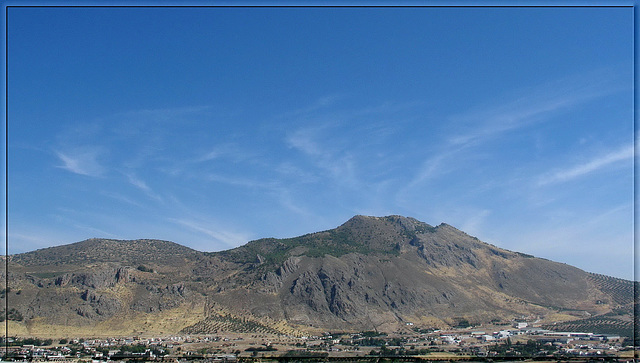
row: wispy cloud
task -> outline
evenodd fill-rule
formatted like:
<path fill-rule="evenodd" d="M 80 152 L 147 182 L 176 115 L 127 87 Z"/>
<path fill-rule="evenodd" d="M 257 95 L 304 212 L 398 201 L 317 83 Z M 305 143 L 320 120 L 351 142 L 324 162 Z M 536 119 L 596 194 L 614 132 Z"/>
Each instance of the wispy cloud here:
<path fill-rule="evenodd" d="M 26 252 L 30 250 L 33 250 L 52 246 L 55 242 L 60 243 L 60 240 L 57 240 L 50 235 L 46 237 L 43 235 L 35 235 L 31 233 L 14 232 L 10 232 L 8 240 L 9 242 L 9 253 L 13 254 Z M 5 247 L 3 242 L 2 246 L 3 252 Z M 25 246 L 29 247 L 25 250 Z"/>
<path fill-rule="evenodd" d="M 141 190 L 148 196 L 153 199 L 157 200 L 161 202 L 163 201 L 163 198 L 153 191 L 147 184 L 147 183 L 137 177 L 133 174 L 131 173 L 126 174 L 126 175 L 128 179 L 129 183 Z"/>
<path fill-rule="evenodd" d="M 497 239 L 509 244 L 508 248 L 513 250 L 568 263 L 591 272 L 606 273 L 617 277 L 628 278 L 632 276 L 633 266 L 633 203 L 624 203 L 592 214 L 588 211 L 571 211 L 569 216 L 553 218 L 553 222 L 543 223 L 547 228 L 538 228 L 531 230 L 524 228 L 518 230 L 517 234 L 511 233 L 511 242 L 505 236 Z M 613 268 L 612 261 L 616 261 Z"/>
<path fill-rule="evenodd" d="M 544 116 L 566 108 L 579 102 L 587 100 L 591 96 L 585 95 L 584 97 L 574 96 L 559 96 L 558 98 L 544 97 L 534 95 L 525 102 L 522 100 L 517 100 L 513 102 L 496 108 L 478 112 L 477 114 L 471 115 L 457 116 L 466 121 L 477 120 L 479 126 L 467 131 L 449 137 L 449 142 L 454 145 L 458 145 L 471 144 L 482 141 L 503 133 L 520 128 L 526 127 L 536 122 L 541 122 L 545 120 Z"/>
<path fill-rule="evenodd" d="M 79 241 L 87 237 L 87 233 L 83 230 L 80 234 L 76 234 L 73 230 L 66 228 L 63 230 L 53 230 L 40 220 L 35 224 L 24 224 L 20 223 L 12 227 L 8 235 L 9 248 L 8 253 L 13 254 L 22 253 L 35 250 Z M 68 226 L 68 220 L 64 220 L 64 224 Z M 1 247 L 4 254 L 4 242 Z M 97 235 L 91 234 L 91 238 Z M 103 233 L 99 236 L 106 236 Z"/>
<path fill-rule="evenodd" d="M 249 160 L 253 160 L 259 155 L 247 149 L 242 147 L 236 143 L 230 142 L 226 142 L 213 147 L 206 152 L 195 158 L 192 162 L 198 163 L 221 159 L 226 159 L 235 162 L 241 162 Z"/>
<path fill-rule="evenodd" d="M 309 156 L 316 167 L 324 171 L 330 177 L 344 185 L 350 185 L 354 186 L 358 184 L 358 178 L 356 174 L 356 159 L 349 151 L 334 145 L 330 145 L 326 142 L 322 142 L 322 131 L 328 127 L 328 125 L 312 127 L 301 128 L 288 135 L 286 142 L 288 146 L 301 152 Z"/>
<path fill-rule="evenodd" d="M 626 160 L 631 160 L 634 155 L 634 149 L 633 145 L 628 145 L 619 149 L 607 152 L 603 155 L 599 155 L 587 161 L 577 165 L 573 165 L 546 175 L 541 176 L 538 180 L 538 186 L 566 182 L 604 169 L 610 166 Z"/>
<path fill-rule="evenodd" d="M 152 191 L 151 190 L 145 182 L 137 178 L 131 174 L 130 174 L 128 175 L 127 175 L 129 182 L 133 185 L 146 192 Z"/>
<path fill-rule="evenodd" d="M 316 217 L 313 213 L 308 210 L 300 205 L 292 195 L 291 191 L 286 188 L 276 188 L 273 192 L 277 199 L 279 204 L 295 214 L 310 217 Z"/>
<path fill-rule="evenodd" d="M 222 151 L 216 148 L 216 149 L 210 151 L 199 157 L 194 161 L 199 162 L 203 162 L 213 160 L 218 158 L 225 154 L 226 153 Z"/>
<path fill-rule="evenodd" d="M 308 127 L 299 129 L 292 133 L 287 137 L 286 141 L 289 146 L 298 150 L 308 155 L 313 156 L 317 156 L 319 157 L 324 155 L 323 150 L 315 139 L 317 135 L 324 127 Z"/>
<path fill-rule="evenodd" d="M 477 153 L 478 148 L 483 147 L 504 135 L 530 126 L 548 121 L 559 114 L 595 98 L 602 97 L 620 89 L 608 79 L 606 72 L 597 71 L 577 76 L 573 76 L 546 83 L 535 87 L 525 88 L 513 95 L 492 101 L 489 105 L 475 109 L 470 109 L 463 113 L 450 116 L 447 121 L 448 129 L 441 142 L 435 147 L 433 152 L 417 168 L 413 178 L 407 183 L 407 188 L 411 188 L 429 179 L 441 176 L 457 168 L 465 167 L 466 156 Z"/>
<path fill-rule="evenodd" d="M 103 175 L 106 169 L 98 162 L 99 151 L 95 150 L 77 150 L 73 152 L 68 152 L 56 151 L 56 156 L 64 163 L 58 167 L 73 173 L 93 177 L 99 177 Z"/>
<path fill-rule="evenodd" d="M 533 87 L 521 89 L 516 96 L 512 96 L 483 109 L 471 110 L 466 113 L 452 116 L 451 121 L 455 127 L 461 128 L 448 138 L 449 142 L 454 145 L 472 144 L 486 140 L 509 131 L 529 126 L 533 124 L 546 121 L 553 115 L 593 99 L 607 95 L 620 89 L 612 80 L 613 76 L 606 71 L 599 70 L 583 74 L 570 76 Z"/>
<path fill-rule="evenodd" d="M 315 100 L 312 104 L 305 107 L 292 110 L 275 116 L 274 119 L 290 118 L 294 117 L 305 116 L 309 114 L 326 108 L 333 105 L 340 100 L 345 98 L 347 96 L 344 94 L 333 94 L 321 97 Z"/>
<path fill-rule="evenodd" d="M 208 180 L 237 187 L 253 189 L 260 189 L 274 197 L 277 203 L 284 207 L 288 210 L 297 214 L 310 216 L 313 214 L 297 203 L 295 196 L 296 187 L 297 183 L 288 183 L 282 180 L 260 181 L 248 178 L 240 177 L 232 177 L 213 174 L 209 174 L 207 177 Z M 302 171 L 291 171 L 302 173 Z"/>
<path fill-rule="evenodd" d="M 121 194 L 120 193 L 116 193 L 101 191 L 101 194 L 110 198 L 141 208 L 144 208 L 143 204 L 139 203 L 139 202 L 134 200 L 131 198 Z"/>
<path fill-rule="evenodd" d="M 482 225 L 491 213 L 491 211 L 487 209 L 482 210 L 477 212 L 478 213 L 473 214 L 466 219 L 463 223 L 461 227 L 462 230 L 468 233 L 475 234 L 479 233 L 482 229 Z"/>
<path fill-rule="evenodd" d="M 378 189 L 380 184 L 397 177 L 397 173 L 393 173 L 392 169 L 401 169 L 406 160 L 412 156 L 398 150 L 411 148 L 404 133 L 418 121 L 418 106 L 424 106 L 424 102 L 398 102 L 382 101 L 372 104 L 354 106 L 350 104 L 343 107 L 337 105 L 344 97 L 331 96 L 316 101 L 308 107 L 299 109 L 292 113 L 281 116 L 289 119 L 276 129 L 284 134 L 282 141 L 292 151 L 285 162 L 293 166 L 317 183 L 323 183 L 337 193 L 347 192 L 351 195 L 366 194 Z M 293 169 L 287 166 L 283 171 Z"/>
<path fill-rule="evenodd" d="M 77 174 L 92 176 L 101 176 L 107 168 L 118 171 L 147 167 L 150 163 L 163 164 L 177 160 L 182 163 L 186 160 L 185 156 L 192 151 L 194 143 L 184 142 L 175 136 L 181 133 L 190 137 L 202 135 L 203 121 L 211 117 L 210 106 L 195 106 L 160 109 L 151 109 L 135 110 L 108 115 L 92 120 L 83 120 L 67 125 L 56 135 L 57 145 L 55 153 L 62 162 L 61 168 Z M 101 158 L 106 152 L 110 153 L 108 161 Z"/>
<path fill-rule="evenodd" d="M 83 231 L 88 234 L 89 237 L 103 237 L 118 238 L 118 236 L 114 234 L 93 226 L 92 224 L 97 220 L 99 224 L 103 225 L 103 220 L 107 217 L 95 214 L 88 219 L 86 218 L 87 214 L 86 212 L 78 212 L 78 211 L 66 208 L 59 208 L 59 213 L 52 216 L 58 221 L 79 231 Z M 86 220 L 84 222 L 78 221 L 77 215 Z M 91 222 L 91 220 L 95 221 Z"/>
<path fill-rule="evenodd" d="M 201 223 L 191 220 L 176 218 L 168 218 L 169 221 L 188 228 L 199 233 L 201 233 L 211 238 L 216 242 L 220 242 L 230 247 L 234 247 L 239 245 L 248 241 L 250 237 L 247 233 L 237 232 L 226 230 L 213 226 L 210 224 L 205 225 Z"/>
<path fill-rule="evenodd" d="M 439 152 L 434 155 L 429 157 L 423 161 L 414 176 L 406 186 L 407 187 L 402 191 L 406 191 L 406 188 L 412 188 L 429 179 L 445 174 L 450 171 L 455 167 L 454 163 L 449 162 L 449 160 L 457 156 L 460 151 L 462 151 L 463 147 L 454 147 L 447 150 Z"/>
<path fill-rule="evenodd" d="M 102 122 L 113 125 L 112 131 L 117 137 L 130 138 L 143 138 L 156 137 L 161 132 L 163 128 L 172 125 L 186 125 L 193 121 L 209 115 L 211 107 L 207 106 L 189 106 L 185 107 L 180 107 L 161 109 L 149 109 L 133 110 L 110 115 L 104 118 Z"/>
<path fill-rule="evenodd" d="M 261 181 L 245 177 L 239 177 L 227 176 L 218 174 L 208 173 L 205 178 L 209 181 L 217 182 L 233 186 L 240 187 L 252 188 L 267 189 L 272 189 L 278 185 L 274 182 L 268 181 Z"/>

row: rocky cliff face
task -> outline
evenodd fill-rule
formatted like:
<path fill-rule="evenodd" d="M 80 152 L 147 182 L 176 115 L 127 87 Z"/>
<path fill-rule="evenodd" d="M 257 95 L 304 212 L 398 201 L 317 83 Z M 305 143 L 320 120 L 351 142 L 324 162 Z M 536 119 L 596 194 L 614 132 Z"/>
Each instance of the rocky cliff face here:
<path fill-rule="evenodd" d="M 394 216 L 380 218 L 357 216 L 336 229 L 287 240 L 262 240 L 228 252 L 229 257 L 242 256 L 248 261 L 275 261 L 271 264 L 263 262 L 250 262 L 241 265 L 245 274 L 253 276 L 249 285 L 227 290 L 213 297 L 224 303 L 240 299 L 239 290 L 248 288 L 259 293 L 276 295 L 268 309 L 259 303 L 260 297 L 246 303 L 244 308 L 256 315 L 265 315 L 302 325 L 315 325 L 324 329 L 349 327 L 368 330 L 400 322 L 428 321 L 444 326 L 455 323 L 456 317 L 479 322 L 534 313 L 544 313 L 558 307 L 599 311 L 604 306 L 596 300 L 614 302 L 589 282 L 587 273 L 573 267 L 501 249 L 482 242 L 446 224 L 434 227 L 410 218 Z M 320 256 L 319 249 L 325 246 L 332 246 Z M 251 254 L 260 255 L 260 259 L 250 258 Z"/>
<path fill-rule="evenodd" d="M 254 241 L 232 250 L 215 253 L 202 253 L 170 242 L 146 240 L 134 241 L 94 240 L 12 256 L 9 275 L 11 290 L 3 296 L 25 316 L 22 324 L 37 321 L 63 325 L 91 326 L 121 316 L 154 316 L 186 306 L 201 306 L 204 320 L 196 324 L 183 327 L 183 331 L 207 333 L 206 329 L 282 329 L 286 326 L 298 329 L 349 330 L 394 330 L 408 322 L 443 328 L 463 319 L 478 323 L 530 314 L 545 315 L 560 311 L 596 315 L 632 305 L 632 285 L 618 279 L 594 279 L 592 275 L 573 267 L 499 248 L 482 242 L 446 224 L 432 226 L 414 219 L 399 216 L 377 217 L 356 216 L 335 229 L 288 239 L 266 239 Z"/>

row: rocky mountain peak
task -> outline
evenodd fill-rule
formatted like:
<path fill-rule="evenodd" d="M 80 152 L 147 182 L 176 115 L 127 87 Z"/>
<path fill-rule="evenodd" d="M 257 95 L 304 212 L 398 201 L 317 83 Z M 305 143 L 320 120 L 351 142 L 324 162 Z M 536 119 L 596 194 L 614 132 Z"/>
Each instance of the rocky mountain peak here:
<path fill-rule="evenodd" d="M 436 227 L 431 226 L 414 218 L 397 215 L 392 215 L 381 217 L 358 215 L 356 215 L 343 224 L 337 229 L 342 230 L 349 230 L 358 231 L 370 229 L 377 230 L 393 230 L 409 232 L 419 232 L 434 231 Z"/>

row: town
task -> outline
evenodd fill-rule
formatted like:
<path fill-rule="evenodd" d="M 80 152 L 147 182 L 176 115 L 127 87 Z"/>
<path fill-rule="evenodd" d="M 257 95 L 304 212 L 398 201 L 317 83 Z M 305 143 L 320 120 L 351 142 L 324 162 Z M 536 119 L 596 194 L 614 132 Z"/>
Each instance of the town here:
<path fill-rule="evenodd" d="M 393 333 L 367 331 L 356 333 L 324 333 L 319 335 L 297 337 L 271 334 L 227 333 L 207 335 L 172 336 L 157 338 L 136 336 L 115 338 L 64 338 L 59 340 L 31 338 L 7 338 L 2 342 L 6 349 L 3 354 L 3 361 L 56 361 L 60 362 L 139 361 L 163 361 L 168 362 L 203 361 L 299 361 L 332 360 L 357 361 L 382 360 L 408 361 L 521 360 L 525 359 L 548 360 L 600 360 L 633 361 L 635 352 L 631 339 L 617 335 L 582 332 L 558 332 L 531 326 L 525 322 L 515 322 L 509 326 L 472 326 L 447 330 L 429 329 L 414 327 L 412 323 L 407 323 L 404 330 Z"/>

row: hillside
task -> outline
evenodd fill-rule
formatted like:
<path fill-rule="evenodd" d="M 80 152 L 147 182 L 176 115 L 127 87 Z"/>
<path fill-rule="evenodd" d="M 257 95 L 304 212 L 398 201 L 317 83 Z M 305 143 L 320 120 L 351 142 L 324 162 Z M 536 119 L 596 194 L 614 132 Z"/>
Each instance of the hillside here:
<path fill-rule="evenodd" d="M 10 322 L 16 329 L 34 335 L 70 327 L 99 330 L 108 336 L 132 332 L 149 334 L 212 333 L 221 329 L 295 334 L 315 330 L 366 330 L 395 331 L 409 322 L 426 327 L 449 327 L 463 320 L 473 323 L 504 321 L 521 316 L 535 315 L 549 323 L 554 316 L 576 321 L 591 318 L 587 323 L 601 321 L 615 327 L 615 318 L 624 322 L 633 303 L 632 282 L 588 273 L 574 267 L 499 248 L 481 241 L 447 224 L 432 226 L 412 218 L 397 216 L 378 217 L 356 216 L 337 228 L 286 239 L 260 239 L 231 250 L 213 253 L 202 253 L 171 242 L 151 240 L 124 241 L 96 239 L 11 256 L 9 282 L 11 290 L 3 295 L 23 319 Z"/>
<path fill-rule="evenodd" d="M 27 253 L 20 254 L 12 256 L 12 261 L 23 266 L 37 266 L 53 264 L 61 265 L 66 264 L 101 262 L 136 263 L 142 261 L 164 263 L 170 263 L 180 259 L 188 259 L 195 258 L 203 253 L 172 242 L 156 240 L 136 240 L 132 241 L 124 240 L 100 239 L 95 238 L 67 245 L 46 248 Z"/>
<path fill-rule="evenodd" d="M 615 300 L 596 288 L 585 272 L 573 267 L 498 248 L 480 241 L 446 224 L 434 227 L 410 218 L 392 216 L 380 218 L 357 216 L 335 229 L 284 240 L 260 240 L 220 254 L 243 266 L 242 278 L 233 279 L 236 286 L 231 286 L 212 298 L 226 305 L 234 301 L 242 301 L 242 308 L 257 316 L 266 316 L 305 326 L 314 324 L 325 329 L 355 327 L 370 330 L 405 322 L 422 321 L 442 326 L 450 325 L 463 318 L 479 322 L 567 307 L 576 310 L 604 311 L 604 305 L 615 304 Z M 608 304 L 596 304 L 595 295 Z"/>

